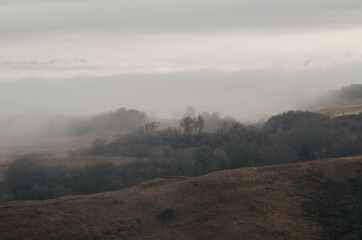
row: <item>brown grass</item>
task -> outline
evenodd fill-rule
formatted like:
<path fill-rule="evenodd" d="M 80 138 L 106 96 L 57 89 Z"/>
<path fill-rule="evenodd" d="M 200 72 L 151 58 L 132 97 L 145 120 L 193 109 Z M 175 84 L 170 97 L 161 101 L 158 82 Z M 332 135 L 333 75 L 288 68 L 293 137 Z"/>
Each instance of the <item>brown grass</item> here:
<path fill-rule="evenodd" d="M 313 112 L 318 113 L 329 116 L 330 117 L 336 117 L 346 115 L 359 114 L 362 110 L 362 99 L 354 99 L 356 100 L 351 100 L 343 102 L 337 105 L 328 107 L 321 109 L 313 111 Z"/>
<path fill-rule="evenodd" d="M 362 156 L 353 158 L 327 159 L 304 163 L 232 170 L 216 172 L 198 177 L 169 177 L 159 178 L 145 182 L 137 186 L 118 191 L 82 196 L 70 196 L 57 199 L 41 201 L 17 201 L 0 204 L 0 239 L 313 239 L 334 238 L 348 230 L 348 219 L 343 215 L 346 205 L 351 206 L 361 201 L 360 195 L 356 194 L 351 185 L 362 167 Z M 174 218 L 163 220 L 158 217 L 166 209 L 172 209 L 176 212 Z M 335 230 L 334 222 L 338 222 L 339 231 Z M 329 228 L 321 221 L 327 221 Z M 325 208 L 324 203 L 331 208 Z M 320 216 L 319 212 L 326 213 Z M 337 202 L 334 206 L 331 202 Z M 338 194 L 338 199 L 334 193 Z"/>
<path fill-rule="evenodd" d="M 94 140 L 98 138 L 103 138 L 109 141 L 115 140 L 125 132 L 102 129 L 104 130 L 95 130 L 83 136 L 75 137 L 66 137 L 62 136 L 52 137 L 17 136 L 9 137 L 4 137 L 0 136 L 0 182 L 4 177 L 5 172 L 9 164 L 19 157 L 26 155 L 34 155 L 45 164 L 60 165 L 64 165 L 70 167 L 82 167 L 101 162 L 111 162 L 117 164 L 135 160 L 133 159 L 122 157 L 106 157 L 102 156 L 90 157 L 86 157 L 78 156 L 80 157 L 69 156 L 73 152 L 77 152 L 91 147 Z"/>
<path fill-rule="evenodd" d="M 95 139 L 99 138 L 103 138 L 109 141 L 111 141 L 117 138 L 123 134 L 123 132 L 108 130 L 96 130 L 85 135 L 77 137 L 66 137 L 62 136 L 50 137 L 19 136 L 7 137 L 5 138 L 0 136 L 0 163 L 5 162 L 22 155 L 27 155 L 35 153 L 37 154 L 46 155 L 49 157 L 59 158 L 68 156 L 70 152 L 90 147 Z"/>

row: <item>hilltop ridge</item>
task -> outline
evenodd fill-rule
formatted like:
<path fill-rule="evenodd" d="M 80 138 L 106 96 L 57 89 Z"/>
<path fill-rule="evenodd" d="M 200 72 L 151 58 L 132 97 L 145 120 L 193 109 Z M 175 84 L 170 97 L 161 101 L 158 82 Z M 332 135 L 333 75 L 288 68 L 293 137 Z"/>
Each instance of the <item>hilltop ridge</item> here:
<path fill-rule="evenodd" d="M 323 108 L 316 110 L 313 111 L 313 112 L 325 115 L 331 117 L 336 117 L 346 115 L 350 115 L 354 114 L 357 115 L 362 112 L 362 97 L 358 99 L 350 100 L 342 102 L 338 104 Z"/>
<path fill-rule="evenodd" d="M 362 156 L 337 159 L 325 159 L 302 163 L 220 171 L 197 177 L 164 177 L 147 181 L 136 186 L 117 191 L 81 196 L 69 196 L 56 199 L 39 201 L 15 201 L 0 204 L 0 239 L 22 239 L 27 238 L 48 239 L 201 239 L 332 239 L 356 235 L 361 228 L 354 214 L 361 212 L 361 182 Z"/>
<path fill-rule="evenodd" d="M 340 89 L 329 92 L 315 100 L 315 104 L 317 105 L 313 108 L 313 112 L 318 113 L 332 117 L 336 117 L 344 115 L 359 114 L 362 110 L 362 84 L 352 84 L 349 86 L 347 86 Z"/>

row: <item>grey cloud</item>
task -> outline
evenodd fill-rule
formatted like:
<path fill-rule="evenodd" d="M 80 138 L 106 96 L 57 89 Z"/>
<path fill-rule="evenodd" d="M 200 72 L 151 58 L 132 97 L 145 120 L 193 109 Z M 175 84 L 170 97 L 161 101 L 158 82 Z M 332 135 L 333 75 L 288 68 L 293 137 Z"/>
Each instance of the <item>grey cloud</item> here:
<path fill-rule="evenodd" d="M 3 5 L 13 5 L 26 4 L 30 4 L 47 3 L 55 3 L 59 1 L 57 0 L 3 0 L 0 2 L 0 6 Z M 62 0 L 62 2 L 88 2 L 93 0 Z"/>
<path fill-rule="evenodd" d="M 0 40 L 6 53 L 2 55 L 1 64 L 3 80 L 10 75 L 15 75 L 14 80 L 29 76 L 51 76 L 71 72 L 68 76 L 102 76 L 103 67 L 128 68 L 138 64 L 152 67 L 163 66 L 164 61 L 172 64 L 167 69 L 201 69 L 205 66 L 220 67 L 233 63 L 238 67 L 253 61 L 258 64 L 260 59 L 267 59 L 265 64 L 256 65 L 259 69 L 229 73 L 207 70 L 196 72 L 120 75 L 108 77 L 77 77 L 55 81 L 47 79 L 26 79 L 18 81 L 0 83 L 0 116 L 28 111 L 41 110 L 63 114 L 94 114 L 123 106 L 156 112 L 161 116 L 170 117 L 174 111 L 182 112 L 186 106 L 193 105 L 200 111 L 219 111 L 225 115 L 230 115 L 242 120 L 254 120 L 265 114 L 269 115 L 290 109 L 303 108 L 306 102 L 321 91 L 335 89 L 351 83 L 362 83 L 361 56 L 358 40 L 359 33 L 351 33 L 345 38 L 339 38 L 326 49 L 321 45 L 334 36 L 343 36 L 343 30 L 323 37 L 303 28 L 313 28 L 327 31 L 333 28 L 354 25 L 362 26 L 362 2 L 358 0 L 293 0 L 254 0 L 182 0 L 142 0 L 126 1 L 104 0 L 68 0 L 64 1 L 46 0 L 6 0 L 0 2 Z M 262 30 L 261 38 L 250 38 L 244 44 L 255 48 L 244 58 L 251 58 L 243 61 L 233 56 L 243 54 L 244 48 L 238 48 L 243 42 L 231 34 L 227 41 L 217 40 L 217 35 L 228 31 L 218 31 L 237 28 Z M 124 33 L 114 39 L 115 51 L 125 51 L 125 58 L 120 58 L 121 52 L 112 55 L 113 47 L 110 51 L 98 46 L 109 42 L 94 38 L 88 46 L 84 41 L 99 33 L 107 39 L 113 36 L 109 32 Z M 268 38 L 269 30 L 271 37 L 279 28 L 302 29 L 299 34 L 280 42 L 284 35 Z M 164 35 L 157 33 L 184 31 L 186 37 L 178 41 L 173 37 L 163 39 Z M 201 37 L 194 46 L 191 32 L 197 32 L 211 43 L 201 52 L 205 39 Z M 296 68 L 280 67 L 294 61 L 298 63 Z M 352 39 L 357 39 L 350 47 L 342 46 L 337 41 L 349 44 Z M 286 60 L 275 68 L 274 58 L 279 62 L 279 57 Z M 312 35 L 316 38 L 307 38 L 308 42 L 303 42 L 303 35 Z M 156 38 L 147 38 L 147 32 L 156 33 Z M 169 50 L 179 46 L 183 54 Z M 219 51 L 212 52 L 219 45 L 227 46 Z M 222 60 L 206 64 L 211 58 Z M 126 41 L 123 48 L 115 43 Z M 254 47 L 250 43 L 255 39 L 259 41 Z M 271 43 L 277 41 L 277 50 Z M 172 43 L 166 49 L 162 44 Z M 106 75 L 115 73 L 106 69 Z M 303 63 L 305 68 L 299 66 L 299 60 Z M 230 51 L 228 55 L 221 55 L 225 51 Z M 198 65 L 202 67 L 193 68 L 189 66 Z M 88 50 L 96 53 L 87 55 Z M 52 74 L 39 74 L 48 71 Z M 160 39 L 165 41 L 158 45 Z M 283 46 L 289 42 L 291 46 Z M 356 26 L 356 32 L 361 30 Z"/>
<path fill-rule="evenodd" d="M 22 61 L 8 61 L 4 62 L 4 64 L 9 65 L 42 65 L 53 64 L 57 64 L 61 63 L 64 64 L 68 63 L 67 61 L 60 59 L 51 59 L 47 61 L 32 60 Z"/>
<path fill-rule="evenodd" d="M 362 25 L 362 2 L 358 0 L 338 1 L 340 0 L 292 1 L 275 0 L 267 1 L 223 1 L 219 0 L 209 1 L 203 0 L 187 1 L 141 0 L 129 2 L 123 1 L 109 1 L 29 1 L 35 4 L 25 3 L 19 0 L 17 5 L 4 5 L 0 10 L 0 35 L 3 37 L 14 34 L 28 34 L 61 31 L 91 30 L 124 32 L 167 31 L 191 31 L 212 29 L 270 27 L 311 27 L 323 25 L 343 25 L 347 24 Z"/>
<path fill-rule="evenodd" d="M 86 67 L 93 68 L 98 68 L 95 66 L 87 66 L 81 65 L 87 62 L 86 59 L 81 58 L 77 58 L 72 60 L 56 59 L 51 59 L 46 61 L 42 61 L 33 59 L 34 60 L 18 61 L 5 61 L 1 63 L 0 62 L 0 66 L 3 65 L 16 69 L 37 68 L 39 69 L 46 70 L 49 68 L 70 69 L 74 68 L 75 69 Z"/>
<path fill-rule="evenodd" d="M 0 83 L 0 115 L 21 113 L 25 111 L 44 110 L 52 113 L 71 114 L 92 114 L 117 108 L 122 106 L 156 112 L 159 116 L 170 117 L 174 111 L 182 112 L 186 106 L 193 105 L 200 111 L 218 111 L 225 115 L 230 115 L 244 121 L 254 121 L 262 116 L 274 114 L 291 109 L 303 109 L 309 100 L 321 92 L 337 88 L 354 83 L 362 83 L 360 77 L 362 73 L 360 66 L 336 66 L 320 70 L 316 72 L 310 71 L 295 71 L 291 72 L 268 69 L 255 71 L 246 71 L 230 74 L 208 70 L 196 72 L 139 75 L 120 75 L 111 77 L 95 78 L 75 78 L 66 80 L 56 81 L 29 79 L 22 81 Z"/>

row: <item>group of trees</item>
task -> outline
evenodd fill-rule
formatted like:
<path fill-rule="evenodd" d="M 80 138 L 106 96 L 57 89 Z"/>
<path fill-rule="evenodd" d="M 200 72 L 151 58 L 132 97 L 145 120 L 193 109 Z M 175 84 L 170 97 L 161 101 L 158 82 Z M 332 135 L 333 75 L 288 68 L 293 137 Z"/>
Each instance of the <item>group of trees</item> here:
<path fill-rule="evenodd" d="M 261 128 L 246 126 L 236 123 L 225 124 L 215 133 L 203 132 L 205 122 L 202 116 L 192 118 L 188 116 L 180 121 L 180 130 L 170 128 L 154 132 L 150 136 L 149 132 L 140 131 L 127 134 L 112 142 L 105 144 L 104 149 L 104 154 L 141 158 L 149 158 L 151 150 L 157 148 L 160 158 L 169 161 L 175 161 L 182 150 L 191 154 L 196 167 L 203 157 L 204 153 L 209 152 L 208 161 L 215 161 L 211 154 L 217 149 L 223 152 L 225 161 L 219 164 L 214 170 L 229 168 L 253 166 L 282 163 L 290 163 L 328 157 L 336 157 L 362 154 L 362 115 L 344 116 L 334 119 L 322 115 L 309 112 L 291 111 L 270 118 Z M 195 170 L 194 174 L 198 174 L 203 171 Z"/>
<path fill-rule="evenodd" d="M 96 140 L 93 147 L 86 153 L 93 155 L 117 155 L 134 158 L 134 161 L 118 165 L 108 163 L 104 163 L 80 169 L 68 169 L 64 167 L 58 167 L 44 166 L 35 162 L 17 161 L 10 166 L 4 182 L 3 188 L 9 199 L 40 199 L 69 194 L 81 194 L 118 189 L 136 184 L 147 179 L 168 175 L 183 175 L 192 176 L 204 174 L 212 171 L 228 169 L 305 161 L 327 157 L 336 157 L 362 154 L 362 114 L 349 116 L 345 116 L 334 119 L 318 114 L 307 112 L 290 111 L 270 118 L 261 128 L 234 123 L 224 124 L 215 134 L 203 131 L 204 121 L 202 116 L 192 118 L 188 116 L 181 120 L 181 129 L 170 128 L 161 130 L 157 130 L 158 123 L 149 123 L 144 129 L 128 133 L 113 141 Z"/>
<path fill-rule="evenodd" d="M 149 122 L 151 123 L 146 123 L 145 126 L 145 132 L 150 135 L 154 135 L 157 131 L 160 123 L 158 122 Z"/>
<path fill-rule="evenodd" d="M 127 131 L 134 131 L 143 126 L 147 121 L 147 117 L 145 113 L 134 109 L 119 108 L 119 109 L 105 113 L 94 116 L 89 120 L 89 124 L 91 128 L 101 128 L 114 130 Z"/>
<path fill-rule="evenodd" d="M 139 183 L 145 176 L 137 175 L 134 177 L 138 169 L 131 169 L 137 165 L 122 166 L 111 163 L 105 162 L 87 166 L 83 168 L 71 168 L 63 166 L 55 166 L 42 164 L 35 158 L 28 156 L 19 159 L 12 163 L 6 173 L 4 181 L 0 183 L 0 201 L 7 201 L 16 199 L 23 200 L 38 200 L 54 198 L 66 195 L 85 194 L 115 190 Z"/>
<path fill-rule="evenodd" d="M 134 131 L 143 126 L 147 121 L 147 117 L 145 113 L 134 109 L 119 108 L 119 109 L 105 113 L 99 114 L 94 116 L 78 118 L 73 118 L 72 120 L 68 120 L 64 127 L 63 133 L 67 135 L 79 136 L 87 133 L 95 129 L 107 129 L 119 131 Z M 53 127 L 52 123 L 49 128 Z"/>
<path fill-rule="evenodd" d="M 107 129 L 121 131 L 134 131 L 145 124 L 147 121 L 147 117 L 145 113 L 134 109 L 119 108 L 118 110 L 91 116 L 72 116 L 52 115 L 42 112 L 37 112 L 4 118 L 0 118 L 0 137 L 11 137 L 20 135 L 23 136 L 37 137 L 52 136 L 80 136 L 88 133 L 96 129 Z"/>
<path fill-rule="evenodd" d="M 180 121 L 180 131 L 184 133 L 185 134 L 189 135 L 193 133 L 196 133 L 201 134 L 203 131 L 205 123 L 203 117 L 200 115 L 198 115 L 197 119 L 196 117 L 192 118 L 189 116 L 186 117 Z"/>
<path fill-rule="evenodd" d="M 362 84 L 352 84 L 352 85 L 345 87 L 337 91 L 338 96 L 342 99 L 344 100 L 355 99 L 361 99 L 362 97 Z"/>
<path fill-rule="evenodd" d="M 262 126 L 262 131 L 272 137 L 288 144 L 295 153 L 295 158 L 299 161 L 305 161 L 322 158 L 333 157 L 349 156 L 362 154 L 362 113 L 358 115 L 343 116 L 333 119 L 323 115 L 306 112 L 297 112 L 291 111 L 271 118 Z"/>
<path fill-rule="evenodd" d="M 233 118 L 229 117 L 222 117 L 220 113 L 216 112 L 211 113 L 207 112 L 203 112 L 199 114 L 197 114 L 196 108 L 192 107 L 193 106 L 188 106 L 182 116 L 180 123 L 180 127 L 181 131 L 185 131 L 184 126 L 185 124 L 187 129 L 186 132 L 196 132 L 205 131 L 209 133 L 217 133 L 220 129 L 225 127 L 225 125 L 231 125 L 237 123 Z"/>

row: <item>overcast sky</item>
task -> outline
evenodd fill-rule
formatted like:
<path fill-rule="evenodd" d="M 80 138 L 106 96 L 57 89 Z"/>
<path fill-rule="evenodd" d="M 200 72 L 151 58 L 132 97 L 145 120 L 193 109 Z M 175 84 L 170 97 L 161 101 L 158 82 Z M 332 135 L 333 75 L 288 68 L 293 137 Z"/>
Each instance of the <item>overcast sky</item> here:
<path fill-rule="evenodd" d="M 169 117 L 176 111 L 182 112 L 187 105 L 194 105 L 200 111 L 216 111 L 242 119 L 254 120 L 258 116 L 269 115 L 290 109 L 301 107 L 306 100 L 319 92 L 355 83 L 362 83 L 362 0 L 169 0 L 137 0 L 129 1 L 97 0 L 0 0 L 0 115 L 14 114 L 26 111 L 43 110 L 53 113 L 70 114 L 88 114 L 107 111 L 121 106 L 156 112 L 160 117 Z"/>

